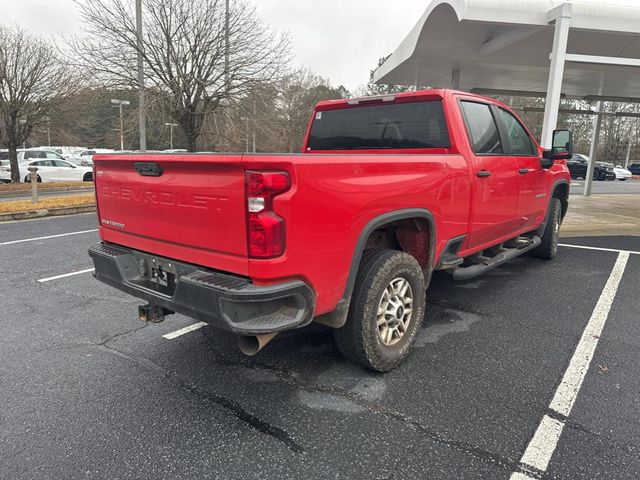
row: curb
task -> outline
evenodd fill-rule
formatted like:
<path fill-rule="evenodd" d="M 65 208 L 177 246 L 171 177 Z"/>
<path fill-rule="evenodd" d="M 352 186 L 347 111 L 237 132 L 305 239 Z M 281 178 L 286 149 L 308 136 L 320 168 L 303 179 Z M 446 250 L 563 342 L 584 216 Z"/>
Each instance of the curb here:
<path fill-rule="evenodd" d="M 47 209 L 43 209 L 31 211 L 11 213 L 0 214 L 0 222 L 16 220 L 22 220 L 47 217 L 50 216 L 69 215 L 73 214 L 95 212 L 96 208 L 95 204 L 91 205 L 86 205 L 74 207 L 64 207 Z"/>
<path fill-rule="evenodd" d="M 95 187 L 91 186 L 75 186 L 73 187 L 66 187 L 47 189 L 38 189 L 38 193 L 56 193 L 74 191 L 74 192 L 83 193 L 86 191 L 93 191 Z M 31 194 L 31 188 L 27 189 L 9 190 L 4 190 L 0 189 L 0 197 L 7 196 L 17 196 L 22 194 L 29 195 Z"/>

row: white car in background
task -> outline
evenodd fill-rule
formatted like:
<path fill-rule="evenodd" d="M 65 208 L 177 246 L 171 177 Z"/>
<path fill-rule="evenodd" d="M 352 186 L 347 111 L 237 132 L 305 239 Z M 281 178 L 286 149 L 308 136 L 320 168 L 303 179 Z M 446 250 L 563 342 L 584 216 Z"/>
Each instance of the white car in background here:
<path fill-rule="evenodd" d="M 615 165 L 617 166 L 614 166 L 613 170 L 617 179 L 621 181 L 627 180 L 628 179 L 633 177 L 632 173 L 627 169 L 620 165 Z"/>
<path fill-rule="evenodd" d="M 30 182 L 31 179 L 28 167 L 33 166 L 39 168 L 36 173 L 38 182 L 58 182 L 81 181 L 93 181 L 93 171 L 92 167 L 78 165 L 66 160 L 60 155 L 55 152 L 32 150 L 18 152 L 18 159 L 21 181 Z"/>
<path fill-rule="evenodd" d="M 112 149 L 86 149 L 75 156 L 80 159 L 80 165 L 88 165 L 92 167 L 93 163 L 92 159 L 94 154 L 114 153 L 116 151 Z"/>
<path fill-rule="evenodd" d="M 9 160 L 0 159 L 0 184 L 3 183 L 9 183 L 11 180 L 11 170 L 9 162 Z"/>

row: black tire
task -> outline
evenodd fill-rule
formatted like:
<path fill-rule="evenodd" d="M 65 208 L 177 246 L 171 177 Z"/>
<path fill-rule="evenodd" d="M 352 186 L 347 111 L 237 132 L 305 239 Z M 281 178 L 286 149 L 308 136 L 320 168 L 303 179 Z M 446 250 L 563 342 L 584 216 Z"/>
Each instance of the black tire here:
<path fill-rule="evenodd" d="M 83 177 L 83 181 L 87 182 L 91 182 L 93 180 L 93 176 L 91 172 L 87 172 Z"/>
<path fill-rule="evenodd" d="M 557 198 L 552 198 L 550 206 L 550 215 L 544 233 L 541 238 L 542 241 L 540 245 L 531 251 L 532 255 L 538 258 L 545 259 L 553 259 L 557 254 L 558 248 L 559 232 L 562 221 L 562 212 L 560 200 Z"/>
<path fill-rule="evenodd" d="M 378 249 L 373 249 L 365 252 L 360 263 L 347 320 L 345 326 L 334 331 L 335 340 L 340 352 L 348 359 L 370 369 L 381 372 L 388 372 L 402 363 L 408 355 L 423 322 L 426 287 L 423 271 L 415 258 L 401 251 Z M 408 284 L 411 288 L 406 290 L 412 298 L 410 313 L 403 333 L 396 339 L 382 339 L 380 329 L 389 327 L 378 326 L 378 310 L 388 289 L 393 287 L 393 283 L 401 280 Z M 383 315 L 385 322 L 388 315 L 391 323 L 403 316 L 403 309 L 409 304 L 403 302 L 394 312 L 390 312 L 389 307 L 394 308 L 390 298 Z"/>
<path fill-rule="evenodd" d="M 625 178 L 620 178 L 617 180 L 621 181 L 625 181 L 627 179 Z"/>

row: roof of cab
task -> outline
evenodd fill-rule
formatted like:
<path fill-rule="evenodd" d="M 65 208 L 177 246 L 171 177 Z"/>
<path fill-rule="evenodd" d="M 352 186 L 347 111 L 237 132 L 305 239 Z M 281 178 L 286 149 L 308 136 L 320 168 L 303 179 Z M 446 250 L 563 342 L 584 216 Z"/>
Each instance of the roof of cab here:
<path fill-rule="evenodd" d="M 329 100 L 318 102 L 315 108 L 317 110 L 323 110 L 339 108 L 343 108 L 351 106 L 382 102 L 395 102 L 402 99 L 409 100 L 414 100 L 440 98 L 444 98 L 445 96 L 458 93 L 464 95 L 483 99 L 492 102 L 497 102 L 493 99 L 475 94 L 449 89 L 427 89 L 415 91 L 354 98 Z"/>

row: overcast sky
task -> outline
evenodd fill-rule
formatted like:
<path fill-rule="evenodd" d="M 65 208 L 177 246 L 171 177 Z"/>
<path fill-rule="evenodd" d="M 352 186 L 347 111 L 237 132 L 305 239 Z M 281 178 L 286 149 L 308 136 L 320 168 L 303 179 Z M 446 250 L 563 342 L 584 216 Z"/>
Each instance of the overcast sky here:
<path fill-rule="evenodd" d="M 288 31 L 292 39 L 295 65 L 310 67 L 316 74 L 330 79 L 333 85 L 344 85 L 350 90 L 367 82 L 369 72 L 377 63 L 378 58 L 392 52 L 417 21 L 429 2 L 425 0 L 401 0 L 402 9 L 389 0 L 249 0 L 256 5 L 262 18 L 276 31 Z M 79 20 L 73 0 L 0 0 L 0 22 L 6 24 L 17 23 L 26 29 L 47 39 L 61 32 L 73 33 L 79 30 Z"/>
<path fill-rule="evenodd" d="M 309 67 L 317 74 L 329 79 L 334 86 L 343 85 L 352 90 L 368 81 L 369 71 L 375 67 L 379 58 L 393 52 L 424 12 L 431 0 L 323 0 L 249 0 L 256 6 L 261 17 L 276 31 L 288 31 L 292 39 L 295 65 Z M 73 0 L 0 0 L 0 23 L 17 23 L 32 32 L 48 39 L 61 32 L 74 33 L 79 29 L 79 20 Z M 593 3 L 639 5 L 640 0 L 581 0 Z"/>

